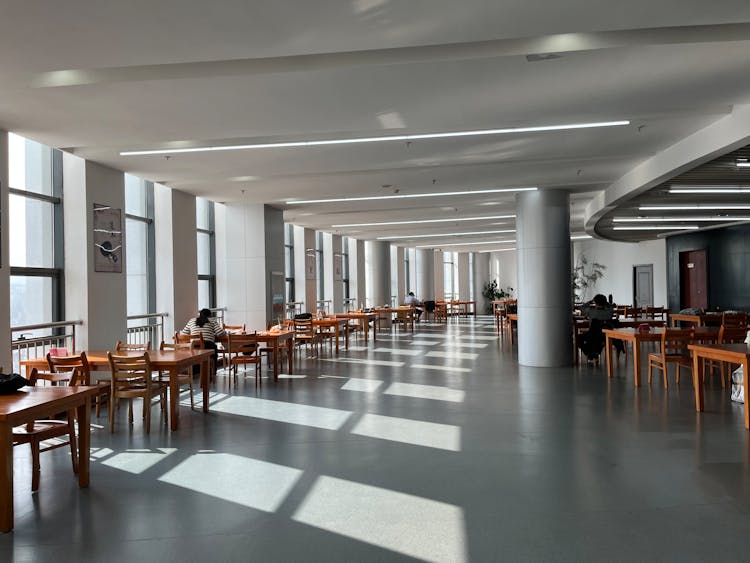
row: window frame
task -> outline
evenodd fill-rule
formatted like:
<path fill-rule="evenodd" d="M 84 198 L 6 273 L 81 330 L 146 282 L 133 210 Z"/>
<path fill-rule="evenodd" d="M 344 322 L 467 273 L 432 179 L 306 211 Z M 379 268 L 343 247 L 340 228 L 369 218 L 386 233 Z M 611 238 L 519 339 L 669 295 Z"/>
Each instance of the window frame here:
<path fill-rule="evenodd" d="M 208 234 L 209 238 L 209 274 L 197 274 L 198 287 L 201 281 L 209 281 L 209 308 L 216 308 L 216 254 L 215 231 L 215 215 L 214 202 L 210 200 L 206 200 L 208 204 L 208 228 L 197 227 L 197 205 L 196 208 L 196 249 L 197 247 L 198 233 Z"/>
<path fill-rule="evenodd" d="M 285 225 L 285 239 L 284 243 L 285 249 L 285 289 L 287 301 L 288 303 L 295 302 L 295 278 L 294 247 L 294 225 L 289 223 Z M 287 271 L 292 275 L 286 276 Z M 290 260 L 286 263 L 287 256 Z"/>
<path fill-rule="evenodd" d="M 148 314 L 156 313 L 156 263 L 155 256 L 154 191 L 154 183 L 138 178 L 144 183 L 146 202 L 146 215 L 145 217 L 125 212 L 126 224 L 126 245 L 127 243 L 127 221 L 128 219 L 147 224 L 147 283 L 148 287 L 147 300 L 147 310 L 143 313 Z M 127 200 L 127 192 L 125 196 Z"/>

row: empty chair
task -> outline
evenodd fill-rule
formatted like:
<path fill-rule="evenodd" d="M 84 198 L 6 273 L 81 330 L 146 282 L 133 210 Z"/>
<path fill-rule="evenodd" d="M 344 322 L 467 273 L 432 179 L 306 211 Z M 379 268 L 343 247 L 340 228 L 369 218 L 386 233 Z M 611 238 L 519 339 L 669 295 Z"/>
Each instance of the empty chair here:
<path fill-rule="evenodd" d="M 747 333 L 747 328 L 743 326 L 728 326 L 722 325 L 719 330 L 718 339 L 718 344 L 744 343 Z M 712 374 L 714 369 L 718 369 L 721 382 L 722 388 L 726 388 L 726 383 L 725 379 L 728 380 L 731 374 L 732 367 L 725 362 L 713 360 L 706 360 L 706 369 L 703 374 Z"/>
<path fill-rule="evenodd" d="M 254 364 L 255 368 L 256 385 L 259 382 L 261 358 L 259 354 L 257 334 L 234 334 L 230 333 L 227 337 L 227 351 L 229 358 L 229 384 L 231 387 L 232 377 L 237 382 L 238 365 L 243 365 Z"/>
<path fill-rule="evenodd" d="M 177 381 L 178 389 L 186 385 L 189 387 L 190 403 L 192 409 L 194 409 L 193 377 L 192 370 L 188 369 L 189 370 L 177 374 Z M 160 350 L 189 350 L 193 348 L 192 343 L 167 343 L 163 341 L 160 344 Z M 169 384 L 170 378 L 169 373 L 160 371 L 158 375 L 159 381 L 167 385 Z"/>
<path fill-rule="evenodd" d="M 624 314 L 625 318 L 629 318 L 636 319 L 642 316 L 643 310 L 639 307 L 625 307 L 625 311 Z"/>
<path fill-rule="evenodd" d="M 294 319 L 293 322 L 295 346 L 305 345 L 312 346 L 316 351 L 317 356 L 317 348 L 320 341 L 320 335 L 316 333 L 313 324 L 312 319 Z"/>
<path fill-rule="evenodd" d="M 692 372 L 692 359 L 689 351 L 687 347 L 693 340 L 693 330 L 675 329 L 664 328 L 662 335 L 659 353 L 651 353 L 648 357 L 648 382 L 651 383 L 653 369 L 662 371 L 663 377 L 664 387 L 668 389 L 668 365 L 671 363 L 676 365 L 676 384 L 680 382 L 680 369 L 685 368 Z"/>
<path fill-rule="evenodd" d="M 650 319 L 660 319 L 664 320 L 666 315 L 666 309 L 663 307 L 653 307 L 649 306 L 645 308 L 645 316 Z"/>
<path fill-rule="evenodd" d="M 118 341 L 115 348 L 117 352 L 126 351 L 146 351 L 151 349 L 151 344 L 150 340 L 143 343 L 135 343 L 131 344 Z"/>
<path fill-rule="evenodd" d="M 725 312 L 722 315 L 722 326 L 727 327 L 739 327 L 744 328 L 746 331 L 748 327 L 748 313 L 739 312 L 735 313 Z"/>
<path fill-rule="evenodd" d="M 95 399 L 95 411 L 97 418 L 100 413 L 100 407 L 103 401 L 108 399 L 110 391 L 110 383 L 108 379 L 99 379 L 95 382 L 92 381 L 90 366 L 85 351 L 77 355 L 61 356 L 53 356 L 48 353 L 47 358 L 50 373 L 39 372 L 39 379 L 54 380 L 53 377 L 64 378 L 65 382 L 70 379 L 74 372 L 78 371 L 78 384 L 89 385 L 95 384 L 99 386 L 100 390 Z M 64 379 L 58 379 L 59 382 Z"/>
<path fill-rule="evenodd" d="M 65 412 L 65 420 L 39 420 L 13 428 L 12 435 L 13 445 L 29 444 L 31 448 L 32 462 L 32 491 L 37 491 L 39 487 L 40 475 L 40 453 L 69 445 L 71 453 L 71 460 L 74 474 L 78 474 L 78 456 L 75 427 L 75 409 L 71 409 Z M 69 373 L 71 377 L 68 381 L 69 386 L 80 384 L 79 377 L 79 368 L 75 367 Z M 29 379 L 31 385 L 36 385 L 39 373 L 36 368 L 32 368 Z M 42 448 L 42 443 L 57 438 L 67 437 L 66 440 L 47 443 Z"/>
<path fill-rule="evenodd" d="M 230 332 L 244 333 L 246 330 L 246 326 L 244 323 L 242 324 L 233 325 L 222 323 L 222 326 L 225 332 L 229 333 Z"/>
<path fill-rule="evenodd" d="M 132 402 L 134 398 L 143 398 L 143 413 L 145 432 L 150 433 L 152 397 L 159 396 L 165 425 L 167 421 L 167 411 L 165 407 L 167 392 L 167 386 L 162 382 L 152 377 L 153 371 L 147 351 L 140 355 L 129 355 L 125 356 L 117 355 L 108 352 L 107 354 L 111 370 L 111 394 L 112 404 L 109 409 L 110 432 L 114 432 L 114 419 L 115 409 L 120 399 L 128 399 L 129 404 L 128 413 L 128 420 L 132 425 L 133 419 L 133 407 Z"/>

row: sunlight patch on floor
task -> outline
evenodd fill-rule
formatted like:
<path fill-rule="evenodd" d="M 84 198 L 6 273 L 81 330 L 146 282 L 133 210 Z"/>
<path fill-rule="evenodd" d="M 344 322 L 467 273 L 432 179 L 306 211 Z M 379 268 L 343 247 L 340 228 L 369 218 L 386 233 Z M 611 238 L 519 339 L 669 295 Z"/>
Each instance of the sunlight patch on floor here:
<path fill-rule="evenodd" d="M 384 392 L 383 394 L 426 399 L 460 403 L 465 400 L 465 391 L 439 386 L 417 384 L 398 382 L 393 382 Z"/>
<path fill-rule="evenodd" d="M 218 404 L 211 410 L 215 412 L 257 418 L 330 430 L 338 430 L 352 414 L 348 411 L 306 405 L 240 396 L 233 396 Z"/>
<path fill-rule="evenodd" d="M 371 437 L 408 444 L 452 451 L 461 451 L 461 429 L 457 426 L 372 414 L 364 414 L 352 430 L 353 434 Z"/>

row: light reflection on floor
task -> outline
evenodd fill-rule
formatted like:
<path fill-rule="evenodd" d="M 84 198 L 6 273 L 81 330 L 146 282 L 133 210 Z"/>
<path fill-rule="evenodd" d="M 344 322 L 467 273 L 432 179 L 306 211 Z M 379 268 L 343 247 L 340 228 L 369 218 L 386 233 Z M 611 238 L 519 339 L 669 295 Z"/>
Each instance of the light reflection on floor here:
<path fill-rule="evenodd" d="M 355 358 L 329 358 L 331 359 L 326 358 L 321 361 L 344 363 L 378 366 L 398 367 L 402 367 L 406 364 L 403 362 L 380 360 L 371 360 Z"/>
<path fill-rule="evenodd" d="M 169 456 L 177 451 L 177 448 L 157 448 L 153 449 L 130 449 L 105 458 L 100 464 L 133 474 L 140 474 L 154 466 Z M 105 457 L 102 452 L 97 452 L 96 459 L 101 459 Z"/>
<path fill-rule="evenodd" d="M 327 476 L 319 476 L 307 496 L 291 518 L 296 521 L 426 561 L 460 563 L 467 560 L 464 514 L 461 508 L 453 505 L 385 489 Z"/>
<path fill-rule="evenodd" d="M 393 382 L 384 392 L 384 394 L 426 399 L 454 402 L 459 403 L 464 401 L 466 393 L 462 390 L 452 389 L 447 387 L 397 382 Z"/>
<path fill-rule="evenodd" d="M 422 446 L 452 451 L 461 451 L 461 430 L 458 426 L 371 414 L 363 415 L 352 430 L 354 434 L 414 445 Z"/>
<path fill-rule="evenodd" d="M 343 390 L 371 393 L 374 392 L 383 385 L 383 381 L 370 379 L 356 378 L 351 378 L 340 388 Z"/>
<path fill-rule="evenodd" d="M 416 356 L 421 354 L 423 352 L 419 350 L 404 349 L 382 348 L 375 348 L 374 352 L 388 353 L 392 355 Z"/>
<path fill-rule="evenodd" d="M 414 368 L 429 370 L 445 372 L 464 373 L 469 373 L 472 371 L 470 368 L 454 367 L 437 365 L 421 364 L 413 364 L 409 367 Z"/>
<path fill-rule="evenodd" d="M 452 359 L 469 359 L 473 360 L 479 357 L 478 353 L 455 352 L 456 351 L 447 352 L 435 351 L 431 351 L 425 354 L 426 357 L 432 357 Z"/>
<path fill-rule="evenodd" d="M 241 396 L 233 396 L 217 404 L 211 411 L 288 423 L 297 424 L 330 430 L 338 430 L 352 414 L 348 411 L 277 401 Z"/>

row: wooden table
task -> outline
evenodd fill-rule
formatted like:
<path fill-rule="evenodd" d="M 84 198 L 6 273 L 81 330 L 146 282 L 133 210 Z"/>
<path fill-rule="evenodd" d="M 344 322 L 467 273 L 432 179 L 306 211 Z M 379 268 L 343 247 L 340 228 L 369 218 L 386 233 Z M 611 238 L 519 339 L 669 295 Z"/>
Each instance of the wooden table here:
<path fill-rule="evenodd" d="M 170 428 L 174 431 L 179 428 L 179 393 L 178 374 L 190 369 L 194 366 L 200 366 L 200 378 L 203 395 L 203 413 L 209 413 L 209 396 L 210 362 L 215 350 L 191 349 L 189 350 L 148 350 L 152 370 L 157 371 L 168 372 L 170 376 L 169 380 L 170 410 Z M 91 371 L 111 371 L 106 351 L 86 351 L 87 358 Z M 21 362 L 27 373 L 34 367 L 41 370 L 48 369 L 47 360 L 42 358 L 37 358 L 32 360 L 25 360 Z M 143 355 L 143 351 L 120 351 L 116 355 L 131 356 Z"/>
<path fill-rule="evenodd" d="M 278 361 L 281 345 L 286 344 L 287 349 L 288 367 L 288 374 L 292 374 L 293 370 L 294 333 L 292 330 L 286 330 L 274 331 L 270 330 L 268 331 L 260 331 L 256 332 L 257 338 L 259 342 L 263 342 L 269 345 L 273 349 L 274 363 L 274 381 L 278 381 L 279 369 L 279 361 Z"/>
<path fill-rule="evenodd" d="M 586 318 L 574 318 L 574 350 L 575 364 L 578 364 L 581 339 L 585 333 L 584 330 L 590 327 L 590 320 Z M 660 327 L 665 327 L 666 321 L 662 319 L 647 318 L 638 320 L 617 320 L 617 328 L 630 328 L 637 329 L 639 325 L 648 324 L 651 328 Z"/>
<path fill-rule="evenodd" d="M 13 444 L 12 431 L 14 427 L 40 419 L 49 418 L 73 408 L 77 409 L 78 431 L 78 454 L 79 460 L 78 477 L 79 487 L 84 488 L 89 486 L 90 422 L 91 399 L 100 391 L 96 386 L 53 387 L 29 387 L 10 395 L 0 395 L 0 532 L 10 532 L 14 526 L 13 487 Z"/>
<path fill-rule="evenodd" d="M 507 313 L 506 318 L 508 322 L 509 335 L 511 348 L 514 342 L 513 333 L 513 325 L 518 323 L 518 313 Z"/>
<path fill-rule="evenodd" d="M 746 430 L 750 430 L 750 410 L 748 404 L 750 397 L 748 390 L 750 378 L 750 346 L 744 344 L 692 344 L 687 347 L 692 352 L 693 362 L 693 384 L 695 393 L 696 411 L 704 412 L 704 391 L 703 380 L 704 364 L 703 359 L 716 360 L 733 364 L 739 364 L 743 366 L 744 407 L 744 424 Z"/>
<path fill-rule="evenodd" d="M 369 329 L 369 324 L 371 320 L 373 323 L 373 340 L 375 343 L 379 319 L 379 315 L 374 312 L 349 312 L 347 313 L 342 313 L 334 315 L 337 318 L 357 320 L 359 324 L 363 329 L 365 341 L 365 345 L 368 343 Z"/>
<path fill-rule="evenodd" d="M 326 318 L 318 319 L 313 318 L 313 326 L 316 327 L 333 328 L 335 336 L 335 349 L 337 356 L 339 353 L 339 340 L 341 329 L 343 328 L 345 339 L 345 349 L 349 350 L 349 331 L 345 329 L 349 319 L 330 317 Z"/>
<path fill-rule="evenodd" d="M 406 307 L 401 307 L 393 308 L 391 307 L 375 308 L 374 311 L 378 316 L 381 321 L 382 319 L 382 315 L 396 315 L 398 321 L 403 323 L 405 331 L 408 323 L 414 333 L 414 325 L 415 311 L 413 307 L 408 306 Z"/>
<path fill-rule="evenodd" d="M 661 342 L 661 340 L 664 328 L 657 328 L 647 332 L 639 332 L 637 328 L 627 327 L 628 328 L 603 329 L 606 338 L 605 351 L 606 355 L 607 373 L 610 378 L 614 376 L 613 348 L 613 340 L 619 340 L 626 342 L 631 342 L 633 350 L 634 376 L 634 387 L 640 387 L 641 375 L 641 355 L 640 344 L 643 342 Z M 695 330 L 695 341 L 705 340 L 714 341 L 718 338 L 718 329 L 711 327 L 702 327 Z M 690 329 L 683 329 L 687 331 Z"/>

